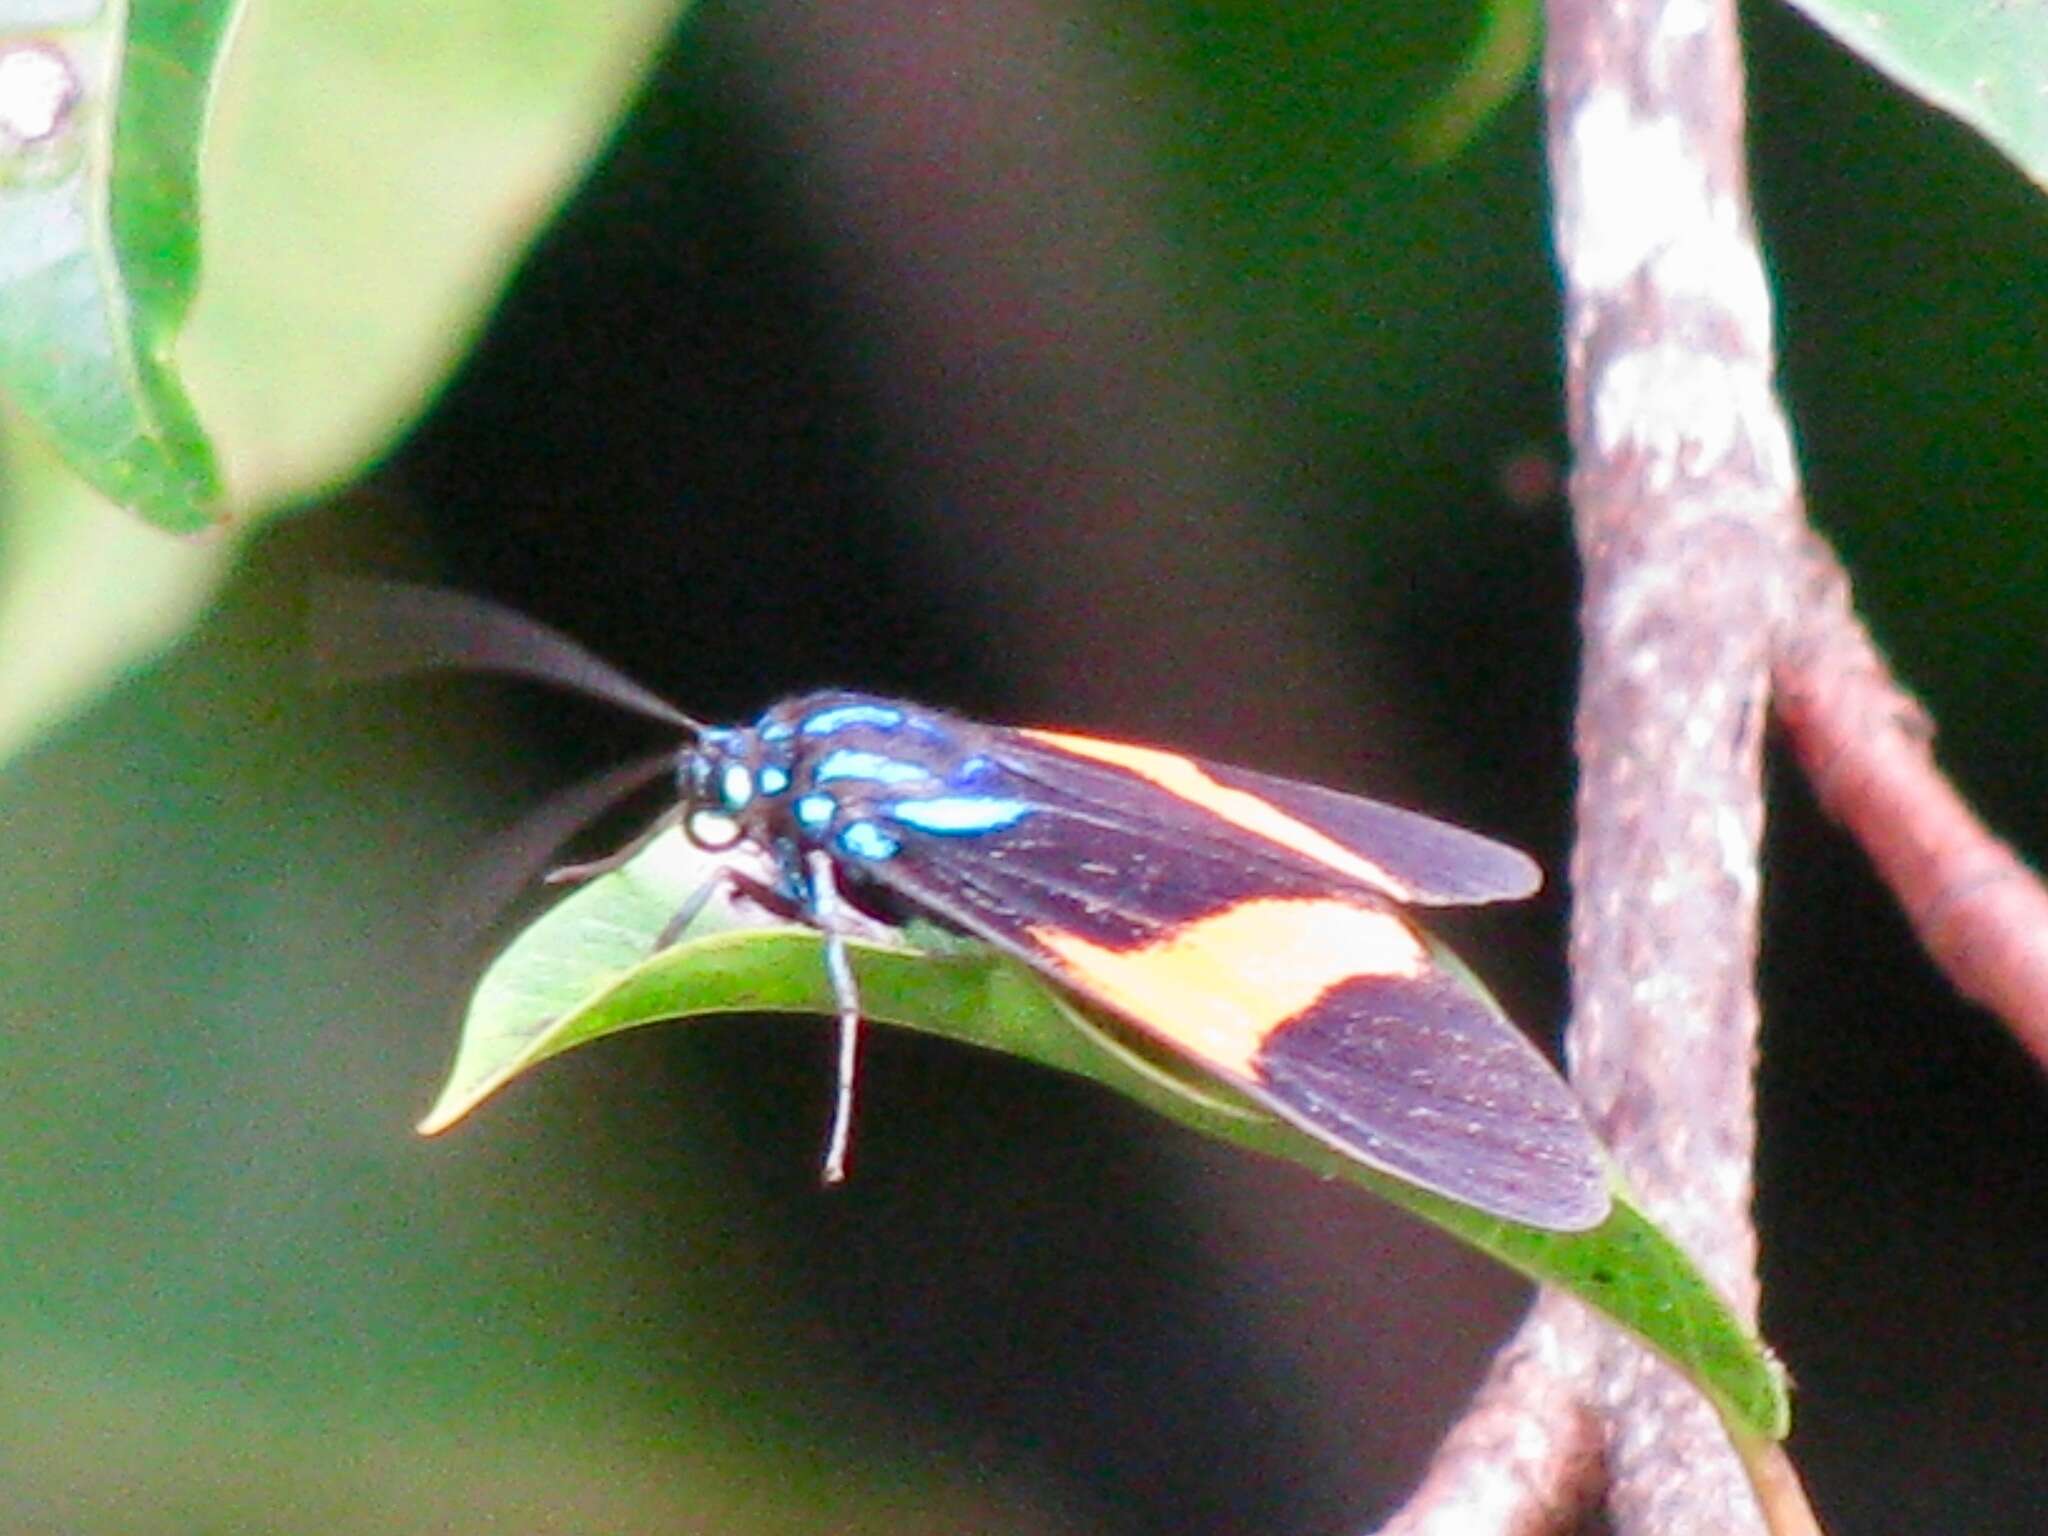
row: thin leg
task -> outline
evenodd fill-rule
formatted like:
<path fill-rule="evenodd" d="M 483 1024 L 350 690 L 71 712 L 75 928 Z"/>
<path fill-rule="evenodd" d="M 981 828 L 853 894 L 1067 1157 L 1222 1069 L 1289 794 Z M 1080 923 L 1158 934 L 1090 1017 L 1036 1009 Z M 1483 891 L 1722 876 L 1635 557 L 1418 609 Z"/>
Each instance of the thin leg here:
<path fill-rule="evenodd" d="M 546 884 L 579 883 L 615 872 L 640 854 L 658 837 L 677 824 L 680 813 L 679 806 L 664 813 L 623 847 L 613 853 L 592 861 L 561 866 L 548 871 L 544 877 Z"/>
<path fill-rule="evenodd" d="M 772 889 L 749 875 L 728 866 L 720 866 L 702 881 L 665 925 L 657 937 L 652 952 L 658 953 L 676 943 L 720 888 L 727 888 L 749 899 L 774 915 L 789 918 L 799 917 L 802 913 Z"/>
<path fill-rule="evenodd" d="M 828 1186 L 844 1182 L 849 1151 L 862 1018 L 857 988 L 842 934 L 838 929 L 839 895 L 830 858 L 814 851 L 807 858 L 814 914 L 824 936 L 827 971 L 838 1007 L 838 1063 L 833 1115 L 821 1171 L 822 1182 Z"/>
<path fill-rule="evenodd" d="M 652 953 L 659 953 L 674 945 L 701 912 L 720 885 L 725 883 L 725 871 L 719 871 L 704 879 L 663 927 L 654 943 Z"/>

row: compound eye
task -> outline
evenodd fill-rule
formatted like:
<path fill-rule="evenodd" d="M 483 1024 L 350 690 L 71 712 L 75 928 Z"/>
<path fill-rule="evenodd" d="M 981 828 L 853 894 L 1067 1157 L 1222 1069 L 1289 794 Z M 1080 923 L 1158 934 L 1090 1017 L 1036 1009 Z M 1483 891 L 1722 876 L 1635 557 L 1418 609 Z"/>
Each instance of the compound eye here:
<path fill-rule="evenodd" d="M 711 799 L 710 788 L 712 765 L 701 752 L 693 751 L 683 758 L 677 772 L 678 790 L 682 797 L 691 804 L 705 804 Z"/>

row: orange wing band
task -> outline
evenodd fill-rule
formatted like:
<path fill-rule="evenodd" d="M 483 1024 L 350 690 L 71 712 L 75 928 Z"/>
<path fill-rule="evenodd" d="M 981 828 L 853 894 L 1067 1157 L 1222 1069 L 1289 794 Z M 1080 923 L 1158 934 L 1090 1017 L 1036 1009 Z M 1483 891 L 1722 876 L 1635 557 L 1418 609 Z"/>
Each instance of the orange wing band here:
<path fill-rule="evenodd" d="M 1155 1035 L 1240 1082 L 1256 1082 L 1253 1062 L 1267 1039 L 1339 982 L 1361 975 L 1413 978 L 1430 969 L 1430 957 L 1412 926 L 1394 913 L 1337 899 L 1273 899 L 1247 901 L 1178 928 L 1152 944 L 1127 950 L 1100 946 L 1054 927 L 1031 926 L 1032 943 L 1055 959 L 1061 979 Z"/>

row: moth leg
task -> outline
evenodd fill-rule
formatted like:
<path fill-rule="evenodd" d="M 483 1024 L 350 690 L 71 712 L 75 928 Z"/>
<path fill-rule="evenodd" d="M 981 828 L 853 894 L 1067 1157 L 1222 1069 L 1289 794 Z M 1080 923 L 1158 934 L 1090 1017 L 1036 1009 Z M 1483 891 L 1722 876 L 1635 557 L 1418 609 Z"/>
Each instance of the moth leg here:
<path fill-rule="evenodd" d="M 653 947 L 656 953 L 676 943 L 718 890 L 725 889 L 741 895 L 775 915 L 804 920 L 819 930 L 824 942 L 827 972 L 837 1004 L 838 1047 L 836 1084 L 832 1118 L 821 1166 L 821 1181 L 830 1187 L 846 1179 L 858 1067 L 862 1019 L 858 990 L 842 932 L 844 907 L 830 857 L 815 851 L 807 856 L 805 873 L 810 895 L 807 909 L 776 888 L 730 866 L 716 870 L 695 889 L 660 932 Z"/>
<path fill-rule="evenodd" d="M 723 888 L 748 899 L 776 916 L 794 919 L 805 915 L 792 903 L 763 882 L 736 869 L 721 866 L 701 882 L 661 930 L 653 946 L 653 952 L 659 952 L 675 944 L 716 893 Z"/>
<path fill-rule="evenodd" d="M 674 945 L 702 911 L 712 896 L 724 882 L 722 870 L 704 879 L 662 928 L 652 947 L 652 953 L 658 953 Z"/>
<path fill-rule="evenodd" d="M 821 1181 L 828 1186 L 844 1182 L 850 1141 L 862 1021 L 858 991 L 840 927 L 841 902 L 831 858 L 814 850 L 806 856 L 814 918 L 824 937 L 826 968 L 837 1004 L 838 1047 L 836 1087 L 832 1120 L 821 1169 Z"/>

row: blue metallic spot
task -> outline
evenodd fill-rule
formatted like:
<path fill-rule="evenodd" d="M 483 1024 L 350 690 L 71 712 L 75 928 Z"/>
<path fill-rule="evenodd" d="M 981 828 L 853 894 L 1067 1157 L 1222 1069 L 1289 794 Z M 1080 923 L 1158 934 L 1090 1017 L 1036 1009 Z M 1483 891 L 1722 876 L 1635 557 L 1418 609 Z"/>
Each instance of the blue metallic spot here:
<path fill-rule="evenodd" d="M 766 765 L 760 770 L 758 784 L 762 794 L 770 796 L 779 795 L 790 786 L 790 775 L 780 766 Z"/>
<path fill-rule="evenodd" d="M 889 808 L 890 818 L 923 831 L 944 835 L 974 835 L 987 833 L 1013 826 L 1032 811 L 1034 805 L 1023 800 L 970 796 L 941 797 L 897 802 Z"/>
<path fill-rule="evenodd" d="M 799 727 L 805 736 L 827 735 L 849 726 L 866 724 L 884 728 L 894 728 L 903 725 L 904 716 L 901 710 L 887 706 L 872 704 L 848 704 L 827 709 L 806 718 Z"/>
<path fill-rule="evenodd" d="M 785 741 L 793 738 L 795 727 L 787 722 L 778 721 L 762 725 L 757 732 L 762 741 L 773 742 Z"/>
<path fill-rule="evenodd" d="M 837 804 L 831 795 L 820 793 L 810 793 L 799 798 L 794 804 L 794 813 L 799 824 L 811 830 L 816 830 L 828 825 L 836 813 Z"/>
<path fill-rule="evenodd" d="M 720 776 L 720 796 L 723 806 L 730 811 L 737 811 L 746 806 L 753 796 L 754 788 L 752 772 L 745 764 L 731 763 L 725 766 Z"/>
<path fill-rule="evenodd" d="M 919 765 L 894 759 L 880 753 L 850 749 L 836 749 L 822 757 L 811 774 L 814 782 L 853 779 L 895 784 L 921 782 L 929 777 L 928 771 Z"/>
<path fill-rule="evenodd" d="M 1014 778 L 995 760 L 984 754 L 977 753 L 955 761 L 944 777 L 945 788 L 964 795 L 985 796 L 1000 788 L 1014 783 Z"/>
<path fill-rule="evenodd" d="M 901 848 L 900 842 L 872 822 L 859 821 L 850 824 L 839 834 L 838 841 L 843 851 L 852 856 L 873 861 L 883 861 L 897 854 Z"/>

